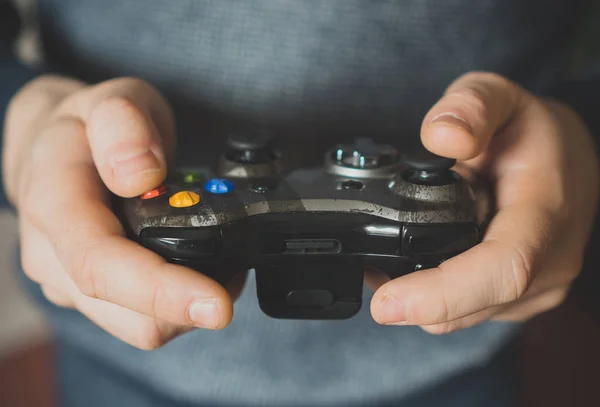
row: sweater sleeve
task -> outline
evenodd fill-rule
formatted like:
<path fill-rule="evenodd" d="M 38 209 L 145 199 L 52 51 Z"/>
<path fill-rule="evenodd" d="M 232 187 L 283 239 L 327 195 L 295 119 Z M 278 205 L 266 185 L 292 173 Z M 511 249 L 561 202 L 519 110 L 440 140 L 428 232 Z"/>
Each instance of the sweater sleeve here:
<path fill-rule="evenodd" d="M 597 146 L 600 146 L 600 65 L 595 73 L 569 81 L 562 84 L 556 89 L 550 95 L 574 108 L 579 114 L 587 125 L 591 132 L 596 142 Z"/>
<path fill-rule="evenodd" d="M 586 123 L 596 143 L 596 150 L 600 155 L 600 65 L 595 74 L 565 83 L 552 96 L 566 103 L 576 110 Z M 592 310 L 596 316 L 600 316 L 600 273 L 596 272 L 600 269 L 600 256 L 595 248 L 600 247 L 600 216 L 596 216 L 592 229 L 592 234 L 589 239 L 581 275 L 576 279 L 573 289 L 574 294 L 585 309 Z M 580 188 L 586 188 L 585 184 L 581 184 Z"/>
<path fill-rule="evenodd" d="M 596 3 L 595 8 L 588 14 L 592 30 L 586 31 L 583 39 L 591 48 L 586 52 L 581 64 L 574 71 L 571 79 L 555 87 L 548 95 L 557 99 L 569 105 L 577 111 L 588 127 L 596 143 L 596 151 L 600 154 L 600 46 L 597 39 L 600 34 L 600 27 L 597 22 L 600 17 L 600 5 Z M 588 248 L 581 275 L 576 279 L 573 291 L 577 294 L 578 301 L 581 301 L 586 309 L 594 310 L 595 314 L 600 316 L 600 302 L 598 294 L 600 290 L 600 274 L 596 272 L 600 266 L 600 257 L 595 249 L 600 243 L 600 216 L 597 216 L 593 227 L 592 234 L 588 243 Z M 582 188 L 587 187 L 582 184 Z"/>
<path fill-rule="evenodd" d="M 0 136 L 3 136 L 4 130 L 4 124 L 7 107 L 13 95 L 27 82 L 39 74 L 34 69 L 29 68 L 19 62 L 13 51 L 13 44 L 19 32 L 21 26 L 18 13 L 8 0 L 0 0 Z M 0 181 L 0 205 L 6 204 L 4 190 Z"/>
<path fill-rule="evenodd" d="M 600 3 L 595 1 L 581 0 L 582 7 L 577 26 L 579 31 L 574 40 L 574 47 L 575 61 L 568 79 L 551 90 L 549 95 L 569 105 L 576 110 L 586 123 L 592 134 L 598 146 L 600 146 L 600 47 L 598 40 L 600 36 Z"/>

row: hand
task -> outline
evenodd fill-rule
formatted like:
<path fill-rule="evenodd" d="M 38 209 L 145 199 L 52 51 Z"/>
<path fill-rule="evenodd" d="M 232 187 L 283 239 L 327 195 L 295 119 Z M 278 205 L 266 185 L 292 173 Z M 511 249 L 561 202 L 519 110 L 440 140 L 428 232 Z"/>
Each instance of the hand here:
<path fill-rule="evenodd" d="M 470 73 L 458 79 L 425 117 L 421 134 L 422 141 L 426 148 L 436 154 L 461 160 L 463 164 L 488 177 L 494 186 L 496 211 L 482 243 L 464 253 L 441 264 L 438 268 L 420 271 L 385 283 L 378 288 L 371 303 L 371 312 L 377 323 L 397 325 L 416 325 L 431 333 L 445 333 L 472 326 L 486 320 L 524 320 L 557 306 L 565 299 L 571 284 L 581 269 L 585 248 L 598 204 L 598 161 L 590 134 L 576 114 L 565 105 L 533 96 L 515 84 L 497 75 L 485 73 Z"/>
<path fill-rule="evenodd" d="M 126 239 L 121 225 L 108 206 L 108 189 L 121 197 L 134 197 L 159 185 L 165 179 L 167 162 L 174 152 L 175 132 L 171 109 L 155 89 L 137 79 L 119 79 L 92 86 L 59 77 L 44 77 L 33 81 L 15 96 L 8 111 L 4 150 L 4 181 L 8 196 L 19 212 L 23 269 L 29 277 L 40 284 L 46 297 L 59 306 L 75 308 L 113 335 L 138 348 L 153 349 L 182 333 L 194 328 L 222 329 L 232 318 L 232 300 L 227 291 L 214 281 L 191 269 L 166 263 L 161 257 Z"/>

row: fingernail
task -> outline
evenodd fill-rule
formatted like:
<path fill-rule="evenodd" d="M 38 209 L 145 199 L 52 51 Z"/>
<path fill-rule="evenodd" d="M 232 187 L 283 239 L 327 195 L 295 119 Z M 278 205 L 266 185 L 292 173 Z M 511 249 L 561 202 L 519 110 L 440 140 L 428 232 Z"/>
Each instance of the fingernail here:
<path fill-rule="evenodd" d="M 124 179 L 149 171 L 156 171 L 160 170 L 160 162 L 150 149 L 144 148 L 129 151 L 120 155 L 111 157 L 111 166 L 115 176 Z"/>
<path fill-rule="evenodd" d="M 472 135 L 472 129 L 468 122 L 463 118 L 453 113 L 441 113 L 433 118 L 430 122 L 430 125 L 440 125 L 452 127 L 457 128 Z"/>
<path fill-rule="evenodd" d="M 220 313 L 217 301 L 217 299 L 210 299 L 200 300 L 193 303 L 189 310 L 189 317 L 196 327 L 210 329 L 216 329 L 220 324 Z"/>
<path fill-rule="evenodd" d="M 379 302 L 379 319 L 386 325 L 402 325 L 406 324 L 405 307 L 402 301 L 395 297 L 389 294 L 384 294 Z"/>

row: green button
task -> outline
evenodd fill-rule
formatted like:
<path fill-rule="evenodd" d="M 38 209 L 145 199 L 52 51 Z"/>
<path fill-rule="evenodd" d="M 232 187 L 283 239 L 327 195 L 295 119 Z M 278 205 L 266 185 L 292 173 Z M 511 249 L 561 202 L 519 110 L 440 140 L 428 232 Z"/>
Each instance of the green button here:
<path fill-rule="evenodd" d="M 188 172 L 183 174 L 183 181 L 188 184 L 203 183 L 203 179 L 204 177 L 199 173 Z"/>

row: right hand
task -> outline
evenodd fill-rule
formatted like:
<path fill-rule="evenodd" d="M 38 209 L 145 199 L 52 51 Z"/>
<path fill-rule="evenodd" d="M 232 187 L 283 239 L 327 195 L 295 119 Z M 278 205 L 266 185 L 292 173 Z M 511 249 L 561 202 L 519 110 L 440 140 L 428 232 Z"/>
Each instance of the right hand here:
<path fill-rule="evenodd" d="M 166 177 L 167 162 L 174 152 L 175 128 L 170 108 L 156 90 L 142 81 L 134 79 L 117 79 L 91 86 L 66 78 L 47 76 L 32 81 L 15 95 L 7 113 L 3 152 L 3 172 L 5 188 L 8 198 L 18 210 L 23 268 L 28 277 L 40 284 L 46 297 L 57 305 L 76 309 L 113 335 L 138 348 L 155 349 L 177 336 L 194 328 L 222 329 L 231 322 L 233 311 L 232 299 L 227 290 L 213 280 L 191 269 L 167 263 L 159 256 L 125 238 L 123 228 L 108 206 L 109 190 L 120 197 L 134 197 L 158 186 Z"/>

